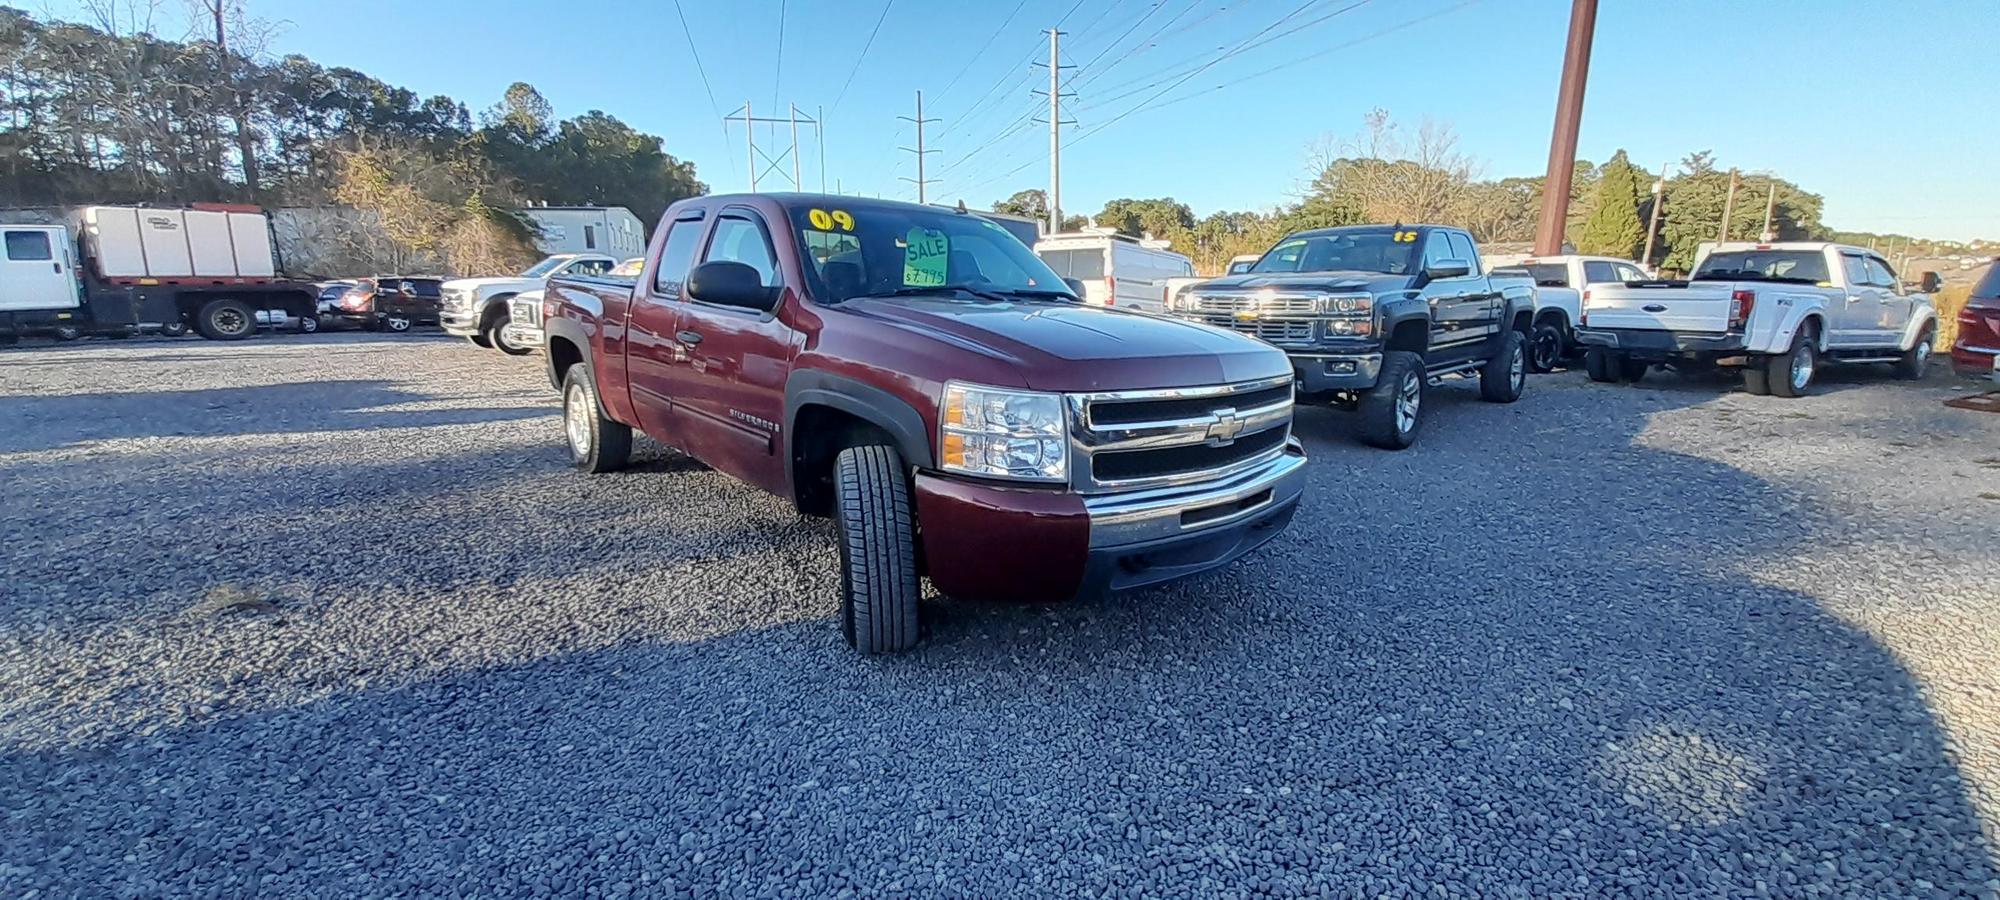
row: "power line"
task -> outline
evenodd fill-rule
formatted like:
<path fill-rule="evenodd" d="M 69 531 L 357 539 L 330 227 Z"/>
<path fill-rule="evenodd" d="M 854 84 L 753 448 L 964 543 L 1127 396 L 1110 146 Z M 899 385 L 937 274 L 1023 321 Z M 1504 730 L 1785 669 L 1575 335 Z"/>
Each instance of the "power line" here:
<path fill-rule="evenodd" d="M 1222 61 L 1293 35 L 1366 4 L 1371 0 L 1360 0 L 1326 14 L 1297 24 L 1279 33 L 1265 37 L 1266 33 L 1289 19 L 1296 17 L 1310 7 L 1326 0 L 1310 0 L 1292 13 L 1268 26 L 1211 60 L 1195 63 L 1192 71 L 1186 72 L 1186 80 Z M 1182 62 L 1162 71 L 1172 74 L 1157 73 L 1160 77 L 1136 88 L 1095 102 L 1092 106 L 1100 106 L 1145 92 L 1162 81 L 1183 73 L 1177 71 L 1189 65 Z M 1153 76 L 1144 76 L 1104 89 L 1108 91 L 1147 80 Z"/>
<path fill-rule="evenodd" d="M 1080 68 L 1088 69 L 1135 31 L 1149 19 L 1167 5 L 1170 0 L 1157 0 L 1147 12 L 1133 21 L 1131 25 L 1117 37 L 1100 49 L 1097 54 L 1084 63 Z"/>
<path fill-rule="evenodd" d="M 1041 41 L 1037 39 L 1031 47 L 1025 57 L 1005 71 L 974 104 L 958 116 L 953 125 L 941 132 L 940 137 L 947 135 L 956 129 L 959 123 L 973 121 L 974 113 L 978 110 L 990 99 L 998 95 L 999 90 L 1007 84 L 1008 77 L 1006 72 L 1012 72 L 1024 67 L 1039 55 L 1042 49 Z"/>
<path fill-rule="evenodd" d="M 939 91 L 937 96 L 941 98 L 947 94 L 984 54 L 1007 26 L 1026 4 L 1027 0 L 1020 0 L 1014 9 L 995 31 L 991 34 L 979 50 L 969 59 L 964 67 Z"/>
<path fill-rule="evenodd" d="M 698 51 L 693 41 L 679 0 L 674 0 L 676 12 L 683 27 L 684 36 L 689 46 L 691 58 L 694 62 L 715 116 L 725 138 L 725 146 L 729 140 L 727 124 L 722 118 Z M 734 172 L 734 156 L 725 154 Z"/>
<path fill-rule="evenodd" d="M 1092 83 L 1109 72 L 1156 47 L 1157 41 L 1197 26 L 1229 10 L 1228 6 L 1218 7 L 1199 19 L 1172 31 L 1168 31 L 1175 23 L 1201 5 L 1201 0 L 1195 0 L 1178 14 L 1140 40 L 1135 46 L 1139 48 L 1111 61 L 1103 67 L 1080 73 L 1075 80 L 1075 87 L 1082 87 Z"/>
<path fill-rule="evenodd" d="M 774 73 L 773 106 L 776 106 L 780 95 L 782 75 L 783 49 L 784 47 L 786 0 L 780 0 L 780 4 Z"/>
<path fill-rule="evenodd" d="M 862 64 L 895 0 L 885 0 L 883 8 L 849 74 L 844 81 L 833 105 L 832 110 L 837 111 L 842 100 Z"/>

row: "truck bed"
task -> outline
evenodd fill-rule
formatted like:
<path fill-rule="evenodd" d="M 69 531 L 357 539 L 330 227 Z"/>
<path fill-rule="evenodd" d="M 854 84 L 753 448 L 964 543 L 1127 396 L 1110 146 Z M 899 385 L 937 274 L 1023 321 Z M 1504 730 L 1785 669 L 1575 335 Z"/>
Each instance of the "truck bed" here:
<path fill-rule="evenodd" d="M 1731 282 L 1704 281 L 1700 282 L 1658 281 L 1594 287 L 1589 289 L 1584 312 L 1587 328 L 1649 330 L 1718 334 L 1727 331 L 1733 306 L 1732 295 L 1741 285 Z"/>

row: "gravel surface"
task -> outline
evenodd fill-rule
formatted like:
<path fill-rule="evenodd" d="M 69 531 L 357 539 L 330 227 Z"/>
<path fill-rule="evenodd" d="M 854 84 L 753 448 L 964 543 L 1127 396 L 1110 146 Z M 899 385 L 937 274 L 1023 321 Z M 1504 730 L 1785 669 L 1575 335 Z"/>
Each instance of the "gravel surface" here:
<path fill-rule="evenodd" d="M 634 471 L 589 479 L 568 470 L 539 357 L 513 359 L 438 337 L 346 334 L 219 344 L 189 339 L 25 346 L 0 352 L 0 895 L 952 895 L 2000 896 L 2000 533 L 2000 417 L 1939 406 L 1967 386 L 1941 375 L 1920 386 L 1853 372 L 1803 402 L 1761 398 L 1657 372 L 1640 387 L 1591 385 L 1574 372 L 1535 377 L 1518 405 L 1484 405 L 1467 383 L 1434 391 L 1423 440 L 1401 455 L 1356 446 L 1346 415 L 1303 409 L 1297 426 L 1313 457 L 1309 503 L 1283 537 L 1224 573 L 1150 593 L 1054 606 L 926 605 L 930 638 L 913 654 L 857 659 L 838 637 L 831 528 L 650 444 Z"/>

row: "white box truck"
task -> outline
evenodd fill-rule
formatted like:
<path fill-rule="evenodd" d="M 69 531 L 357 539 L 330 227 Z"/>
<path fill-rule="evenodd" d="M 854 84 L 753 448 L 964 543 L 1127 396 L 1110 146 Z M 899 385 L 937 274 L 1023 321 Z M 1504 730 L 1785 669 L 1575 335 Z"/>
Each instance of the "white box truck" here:
<path fill-rule="evenodd" d="M 22 334 L 49 333 L 62 340 L 89 334 L 126 336 L 146 325 L 157 325 L 164 333 L 177 334 L 191 328 L 209 339 L 234 340 L 254 335 L 260 321 L 292 322 L 299 331 L 317 331 L 315 286 L 281 278 L 266 214 L 254 207 L 201 203 L 190 209 L 87 205 L 69 211 L 66 225 L 0 225 L 0 343 L 10 343 Z"/>

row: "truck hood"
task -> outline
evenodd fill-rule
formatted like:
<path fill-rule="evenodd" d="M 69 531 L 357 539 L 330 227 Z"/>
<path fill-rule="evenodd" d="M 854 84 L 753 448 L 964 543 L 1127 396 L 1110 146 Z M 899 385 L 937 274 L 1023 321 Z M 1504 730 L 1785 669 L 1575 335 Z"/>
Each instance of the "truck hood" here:
<path fill-rule="evenodd" d="M 1413 276 L 1356 271 L 1321 272 L 1273 274 L 1243 274 L 1212 279 L 1192 286 L 1189 291 L 1220 290 L 1242 291 L 1268 289 L 1277 291 L 1322 292 L 1336 293 L 1359 292 L 1379 293 L 1404 291 L 1412 286 Z"/>
<path fill-rule="evenodd" d="M 1060 302 L 989 302 L 923 297 L 853 299 L 835 307 L 838 311 L 870 319 L 910 335 L 913 341 L 944 345 L 944 355 L 920 354 L 947 361 L 955 353 L 974 353 L 1012 365 L 1024 386 L 1038 390 L 1070 392 L 1204 386 L 1290 374 L 1292 365 L 1281 351 L 1252 338 L 1190 322 L 1127 311 Z M 939 379 L 959 376 L 948 371 Z"/>
<path fill-rule="evenodd" d="M 539 279 L 512 277 L 457 278 L 444 282 L 441 287 L 445 291 L 468 290 L 482 292 L 488 292 L 495 289 L 528 290 L 542 287 L 544 281 Z"/>

